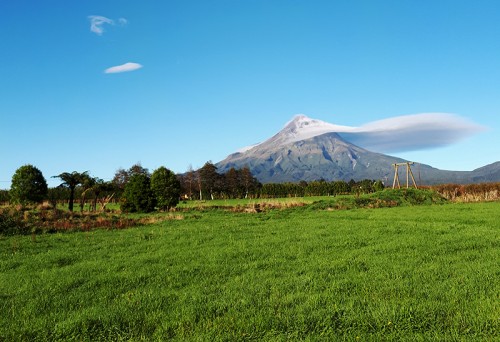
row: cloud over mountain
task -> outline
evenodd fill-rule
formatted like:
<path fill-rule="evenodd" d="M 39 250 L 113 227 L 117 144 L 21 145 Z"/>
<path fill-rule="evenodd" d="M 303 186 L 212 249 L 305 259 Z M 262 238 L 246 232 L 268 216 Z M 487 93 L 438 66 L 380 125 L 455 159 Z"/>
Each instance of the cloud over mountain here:
<path fill-rule="evenodd" d="M 455 115 L 438 113 L 429 113 L 403 116 L 371 122 L 358 127 L 340 126 L 309 118 L 304 115 L 297 115 L 276 134 L 263 142 L 231 154 L 225 159 L 216 164 L 220 172 L 226 172 L 232 168 L 239 169 L 247 166 L 260 182 L 291 182 L 319 180 L 350 180 L 375 179 L 388 181 L 394 173 L 392 164 L 404 162 L 406 160 L 381 153 L 382 150 L 413 150 L 443 146 L 453 143 L 484 128 Z M 419 184 L 453 183 L 467 183 L 498 179 L 495 173 L 498 168 L 496 165 L 486 167 L 481 175 L 472 171 L 443 171 L 416 161 Z"/>
<path fill-rule="evenodd" d="M 422 114 L 408 115 L 395 117 L 376 121 L 365 124 L 359 127 L 353 127 L 349 130 L 338 132 L 343 137 L 355 144 L 373 151 L 382 152 L 397 152 L 421 150 L 446 146 L 452 144 L 469 137 L 485 129 L 486 128 L 457 115 L 444 113 L 424 113 Z"/>
<path fill-rule="evenodd" d="M 455 143 L 483 130 L 485 128 L 458 115 L 445 113 L 422 113 L 418 114 L 399 116 L 367 123 L 358 127 L 332 124 L 319 120 L 309 118 L 301 114 L 296 115 L 290 122 L 285 125 L 286 134 L 281 137 L 279 143 L 288 143 L 307 139 L 327 133 L 337 133 L 350 142 L 366 149 L 377 152 L 395 152 L 412 151 L 446 146 Z M 241 153 L 258 145 L 240 149 Z"/>

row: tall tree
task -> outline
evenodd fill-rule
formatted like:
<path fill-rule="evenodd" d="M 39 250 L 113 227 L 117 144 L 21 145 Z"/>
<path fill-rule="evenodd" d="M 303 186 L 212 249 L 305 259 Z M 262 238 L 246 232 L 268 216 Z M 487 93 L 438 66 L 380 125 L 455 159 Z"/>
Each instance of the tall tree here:
<path fill-rule="evenodd" d="M 151 188 L 156 199 L 157 206 L 162 210 L 168 211 L 169 209 L 174 207 L 178 204 L 180 195 L 180 183 L 175 174 L 170 170 L 162 166 L 154 171 L 151 177 Z"/>
<path fill-rule="evenodd" d="M 214 193 L 218 184 L 218 180 L 219 176 L 217 172 L 217 167 L 209 160 L 199 171 L 201 184 L 203 191 L 209 194 L 212 200 L 214 199 Z"/>
<path fill-rule="evenodd" d="M 225 180 L 225 186 L 227 190 L 230 197 L 233 198 L 238 198 L 239 194 L 239 190 L 241 182 L 240 181 L 240 172 L 238 171 L 233 167 L 232 167 L 224 174 Z"/>
<path fill-rule="evenodd" d="M 122 199 L 121 206 L 122 211 L 129 212 L 149 212 L 154 210 L 155 204 L 155 200 L 154 195 L 151 189 L 150 179 L 146 174 L 139 173 L 131 176 L 125 187 Z"/>
<path fill-rule="evenodd" d="M 115 173 L 113 180 L 112 178 L 112 182 L 117 188 L 118 189 L 122 190 L 126 187 L 125 186 L 129 179 L 129 175 L 127 171 L 125 169 L 121 168 L 119 168 Z"/>
<path fill-rule="evenodd" d="M 133 165 L 127 170 L 120 168 L 116 171 L 113 179 L 112 182 L 118 188 L 122 190 L 124 189 L 130 178 L 132 176 L 136 174 L 143 174 L 149 177 L 150 177 L 149 169 L 142 167 L 141 163 L 137 163 Z"/>
<path fill-rule="evenodd" d="M 241 181 L 243 186 L 245 190 L 245 198 L 247 198 L 249 194 L 250 191 L 256 191 L 258 187 L 258 181 L 253 176 L 248 166 L 246 166 L 241 169 Z"/>
<path fill-rule="evenodd" d="M 199 200 L 203 200 L 203 198 L 202 183 L 201 178 L 199 170 L 194 174 L 195 178 L 195 184 L 197 188 L 197 192 L 199 193 Z"/>
<path fill-rule="evenodd" d="M 73 171 L 72 173 L 65 172 L 53 177 L 54 178 L 59 178 L 64 182 L 59 186 L 63 186 L 69 188 L 70 192 L 68 207 L 69 211 L 73 211 L 73 206 L 75 189 L 77 185 L 81 184 L 88 176 L 88 171 L 82 172 Z"/>
<path fill-rule="evenodd" d="M 22 166 L 16 170 L 12 178 L 11 190 L 9 192 L 12 203 L 20 203 L 21 205 L 25 205 L 29 203 L 39 203 L 46 197 L 48 190 L 47 183 L 41 171 L 33 165 L 29 164 Z"/>
<path fill-rule="evenodd" d="M 128 173 L 129 177 L 136 174 L 143 174 L 149 177 L 151 176 L 150 172 L 149 172 L 148 168 L 144 168 L 139 162 L 130 167 L 128 171 Z"/>

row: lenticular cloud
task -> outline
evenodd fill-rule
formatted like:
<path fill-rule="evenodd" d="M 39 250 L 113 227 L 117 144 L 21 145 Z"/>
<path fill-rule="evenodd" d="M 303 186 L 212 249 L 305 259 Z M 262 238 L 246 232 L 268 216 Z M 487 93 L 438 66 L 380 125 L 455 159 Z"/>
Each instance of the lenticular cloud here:
<path fill-rule="evenodd" d="M 442 147 L 455 143 L 485 129 L 481 126 L 455 114 L 437 113 L 424 113 L 419 114 L 400 116 L 371 122 L 358 127 L 331 124 L 320 120 L 310 118 L 302 114 L 297 115 L 277 134 L 266 141 L 273 144 L 284 145 L 308 139 L 328 133 L 336 133 L 349 142 L 371 151 L 384 153 L 395 152 L 407 152 Z M 244 153 L 262 144 L 254 145 L 242 148 L 237 152 Z"/>
<path fill-rule="evenodd" d="M 359 127 L 352 127 L 342 132 L 337 132 L 343 137 L 350 142 L 373 151 L 382 152 L 400 152 L 420 150 L 446 146 L 455 143 L 480 131 L 485 128 L 457 115 L 442 113 L 426 113 L 412 115 L 400 116 L 368 123 Z"/>
<path fill-rule="evenodd" d="M 107 68 L 104 72 L 108 74 L 113 73 L 118 73 L 134 71 L 143 67 L 141 64 L 129 62 L 124 64 Z"/>

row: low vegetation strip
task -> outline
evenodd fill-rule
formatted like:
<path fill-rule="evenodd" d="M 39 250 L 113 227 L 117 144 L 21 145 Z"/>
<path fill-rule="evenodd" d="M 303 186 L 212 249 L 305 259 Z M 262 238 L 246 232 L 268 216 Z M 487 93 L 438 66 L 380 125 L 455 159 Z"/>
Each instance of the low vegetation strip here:
<path fill-rule="evenodd" d="M 437 192 L 449 200 L 457 202 L 473 202 L 496 201 L 500 200 L 500 183 L 495 183 L 465 184 L 446 184 L 433 186 L 428 188 Z"/>
<path fill-rule="evenodd" d="M 435 192 L 427 190 L 409 189 L 394 190 L 386 189 L 386 190 L 368 194 L 315 197 L 297 197 L 277 199 L 242 199 L 199 201 L 185 201 L 176 210 L 181 213 L 132 214 L 122 213 L 114 209 L 106 212 L 85 211 L 73 212 L 46 204 L 32 207 L 24 206 L 12 206 L 0 207 L 0 234 L 6 235 L 85 231 L 96 229 L 122 229 L 144 224 L 154 223 L 163 220 L 184 219 L 183 213 L 189 213 L 207 210 L 226 210 L 234 212 L 256 213 L 272 210 L 281 210 L 299 207 L 306 207 L 313 210 L 319 209 L 340 210 L 359 208 L 377 208 L 410 205 L 433 204 L 444 203 L 445 199 Z"/>
<path fill-rule="evenodd" d="M 498 215 L 500 202 L 487 203 L 404 206 L 376 209 L 316 210 L 306 207 L 264 211 L 257 214 L 237 213 L 221 210 L 206 210 L 183 220 L 170 220 L 123 230 L 93 230 L 84 232 L 43 234 L 34 239 L 21 235 L 0 237 L 0 340 L 11 341 L 42 340 L 71 340 L 88 341 L 111 340 L 362 340 L 457 340 L 499 340 L 500 276 L 498 269 L 500 236 Z"/>
<path fill-rule="evenodd" d="M 312 209 L 338 209 L 336 210 L 363 208 L 376 208 L 415 205 L 444 204 L 447 200 L 435 191 L 409 188 L 410 189 L 387 189 L 373 193 L 354 195 L 321 196 L 307 197 L 293 197 L 270 199 L 238 199 L 222 200 L 200 201 L 184 201 L 177 206 L 181 210 L 191 210 L 224 209 L 234 211 L 256 212 L 277 209 L 279 210 L 297 207 L 304 207 Z M 254 211 L 246 209 L 256 209 Z"/>

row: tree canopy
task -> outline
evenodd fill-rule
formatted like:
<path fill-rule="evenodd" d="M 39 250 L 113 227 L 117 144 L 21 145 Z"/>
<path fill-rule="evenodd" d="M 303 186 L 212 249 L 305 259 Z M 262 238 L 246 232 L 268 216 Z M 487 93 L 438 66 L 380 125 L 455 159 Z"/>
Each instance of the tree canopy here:
<path fill-rule="evenodd" d="M 175 174 L 170 170 L 162 166 L 154 171 L 151 177 L 151 188 L 156 199 L 157 205 L 161 210 L 168 210 L 174 207 L 178 204 L 180 195 L 180 183 Z"/>
<path fill-rule="evenodd" d="M 9 192 L 11 201 L 14 203 L 18 203 L 24 205 L 31 203 L 38 203 L 44 200 L 47 196 L 48 188 L 47 183 L 41 171 L 33 165 L 27 164 L 17 169 L 12 178 L 11 190 Z"/>
<path fill-rule="evenodd" d="M 145 174 L 139 173 L 131 176 L 125 187 L 122 197 L 121 210 L 128 212 L 152 212 L 155 208 L 155 198 L 151 188 L 150 178 Z"/>
<path fill-rule="evenodd" d="M 112 182 L 118 188 L 123 190 L 130 179 L 132 175 L 139 174 L 143 174 L 149 177 L 150 177 L 149 169 L 142 167 L 141 163 L 137 163 L 133 165 L 127 170 L 120 168 L 116 171 L 113 179 Z"/>
<path fill-rule="evenodd" d="M 74 194 L 76 186 L 83 183 L 88 182 L 90 178 L 87 171 L 81 173 L 76 171 L 70 172 L 64 172 L 56 176 L 52 176 L 55 178 L 59 178 L 64 182 L 60 186 L 68 187 L 70 190 L 70 195 L 68 207 L 69 211 L 73 211 Z"/>

